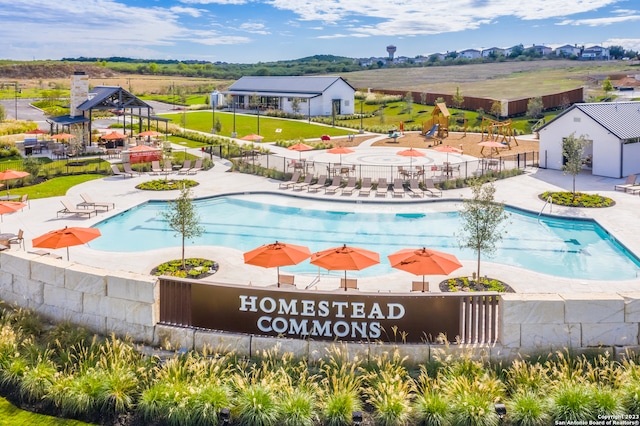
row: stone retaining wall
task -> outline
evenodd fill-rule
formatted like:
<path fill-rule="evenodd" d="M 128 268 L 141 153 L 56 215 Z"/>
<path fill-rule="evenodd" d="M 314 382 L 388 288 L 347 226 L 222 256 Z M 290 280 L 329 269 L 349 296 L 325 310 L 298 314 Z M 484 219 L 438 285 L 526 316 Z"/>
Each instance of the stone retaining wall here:
<path fill-rule="evenodd" d="M 81 324 L 96 332 L 103 334 L 114 333 L 119 336 L 129 335 L 137 341 L 176 348 L 195 349 L 210 348 L 232 350 L 242 356 L 252 356 L 277 346 L 280 351 L 311 359 L 317 359 L 325 355 L 332 342 L 264 337 L 168 326 L 157 323 L 159 318 L 159 281 L 152 276 L 116 271 L 109 271 L 18 251 L 0 251 L 0 299 L 35 311 L 53 320 Z M 499 342 L 492 345 L 446 345 L 411 344 L 383 345 L 377 342 L 367 343 L 340 343 L 350 355 L 364 360 L 394 348 L 413 365 L 439 356 L 464 353 L 496 360 L 510 360 L 521 354 L 544 354 L 567 348 L 575 352 L 609 352 L 619 359 L 629 350 L 640 354 L 640 293 L 606 294 L 602 293 L 528 294 L 509 293 L 501 295 L 499 309 L 500 321 Z"/>

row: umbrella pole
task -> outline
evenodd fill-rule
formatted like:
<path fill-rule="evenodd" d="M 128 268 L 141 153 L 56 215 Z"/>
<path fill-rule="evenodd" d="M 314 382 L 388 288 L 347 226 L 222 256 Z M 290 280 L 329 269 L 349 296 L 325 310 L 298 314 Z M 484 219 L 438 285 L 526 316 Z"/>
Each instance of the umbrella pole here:
<path fill-rule="evenodd" d="M 345 270 L 344 286 L 345 293 L 347 290 L 347 271 Z"/>
<path fill-rule="evenodd" d="M 69 262 L 69 248 L 67 245 L 66 249 L 67 253 L 67 259 Z"/>
<path fill-rule="evenodd" d="M 279 276 L 280 278 L 279 271 L 279 266 L 277 266 L 277 287 L 280 287 Z"/>

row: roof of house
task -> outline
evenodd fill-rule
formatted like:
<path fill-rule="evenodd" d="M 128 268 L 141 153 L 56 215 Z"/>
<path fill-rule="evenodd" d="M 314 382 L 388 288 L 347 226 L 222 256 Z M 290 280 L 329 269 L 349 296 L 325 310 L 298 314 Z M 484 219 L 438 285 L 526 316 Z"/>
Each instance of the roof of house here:
<path fill-rule="evenodd" d="M 78 106 L 78 109 L 82 111 L 87 111 L 91 109 L 121 109 L 137 107 L 138 108 L 152 108 L 152 107 L 129 92 L 118 86 L 97 86 L 89 92 L 89 99 Z"/>
<path fill-rule="evenodd" d="M 614 135 L 619 139 L 624 140 L 640 137 L 640 103 L 640 102 L 611 102 L 589 103 L 579 103 L 573 105 L 553 120 L 540 127 L 541 130 L 555 122 L 560 118 L 574 109 L 578 109 Z"/>
<path fill-rule="evenodd" d="M 356 89 L 340 77 L 334 76 L 244 76 L 230 86 L 227 93 L 245 92 L 268 93 L 279 96 L 297 94 L 317 95 L 321 94 L 338 81 L 342 81 L 355 91 Z"/>

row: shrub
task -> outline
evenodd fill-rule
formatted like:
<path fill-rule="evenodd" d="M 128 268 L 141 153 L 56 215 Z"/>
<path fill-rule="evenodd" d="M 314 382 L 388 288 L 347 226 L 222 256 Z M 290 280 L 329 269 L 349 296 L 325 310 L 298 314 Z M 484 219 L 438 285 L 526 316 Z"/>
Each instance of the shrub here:
<path fill-rule="evenodd" d="M 551 412 L 554 421 L 561 422 L 567 422 L 569 421 L 578 422 L 593 418 L 594 414 L 592 398 L 592 394 L 586 385 L 573 383 L 561 383 L 559 388 L 552 397 Z"/>
<path fill-rule="evenodd" d="M 153 180 L 147 181 L 136 186 L 136 189 L 157 191 L 176 190 L 184 188 L 190 188 L 198 185 L 199 183 L 193 180 L 189 179 L 157 179 Z"/>
<path fill-rule="evenodd" d="M 507 404 L 507 417 L 511 423 L 523 426 L 544 426 L 551 423 L 551 417 L 548 412 L 549 408 L 548 399 L 541 395 L 530 392 L 522 392 L 514 395 Z"/>
<path fill-rule="evenodd" d="M 558 205 L 574 207 L 596 208 L 613 206 L 615 203 L 612 199 L 598 194 L 587 194 L 578 192 L 574 193 L 570 192 L 557 192 L 547 191 L 540 195 L 540 198 L 545 201 L 550 197 L 553 203 Z"/>

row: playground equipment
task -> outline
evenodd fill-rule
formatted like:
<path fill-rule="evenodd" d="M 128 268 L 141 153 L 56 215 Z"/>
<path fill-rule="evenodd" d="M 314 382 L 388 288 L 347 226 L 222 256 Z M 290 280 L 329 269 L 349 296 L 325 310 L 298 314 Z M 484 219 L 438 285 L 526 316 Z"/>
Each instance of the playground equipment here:
<path fill-rule="evenodd" d="M 429 130 L 433 129 L 436 124 L 438 125 L 437 132 L 437 139 L 443 139 L 448 137 L 449 119 L 451 115 L 447 108 L 445 103 L 437 103 L 432 111 L 431 118 L 423 123 L 422 134 L 426 136 L 428 134 Z"/>
<path fill-rule="evenodd" d="M 485 116 L 482 121 L 481 128 L 482 141 L 496 141 L 505 144 L 510 150 L 512 140 L 518 147 L 518 143 L 515 137 L 515 131 L 512 126 L 512 122 L 510 119 L 505 121 L 495 121 Z"/>

